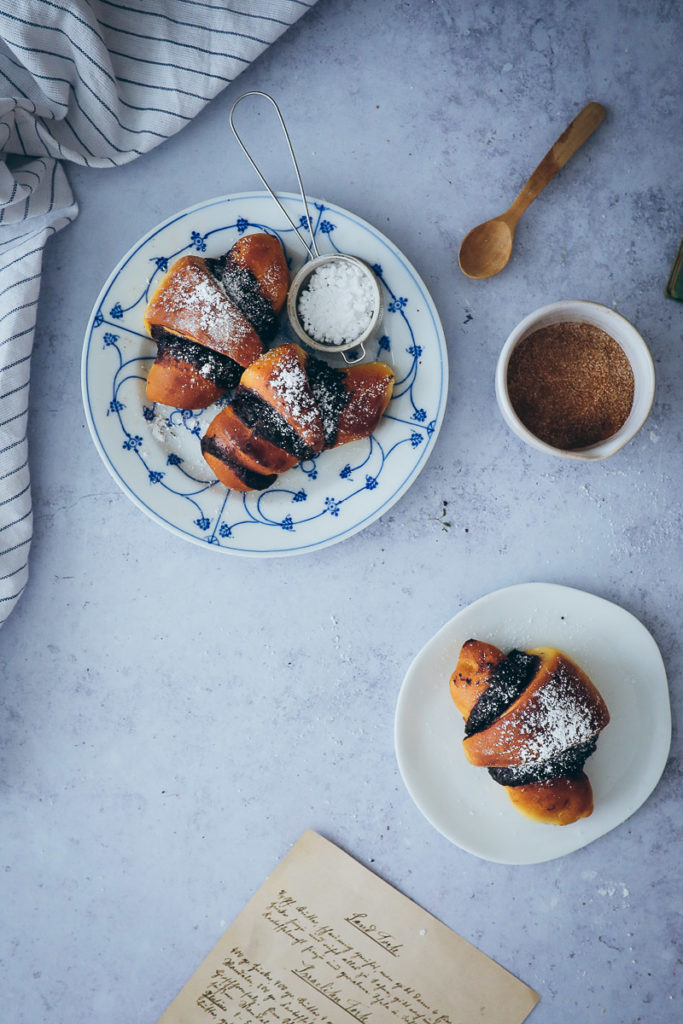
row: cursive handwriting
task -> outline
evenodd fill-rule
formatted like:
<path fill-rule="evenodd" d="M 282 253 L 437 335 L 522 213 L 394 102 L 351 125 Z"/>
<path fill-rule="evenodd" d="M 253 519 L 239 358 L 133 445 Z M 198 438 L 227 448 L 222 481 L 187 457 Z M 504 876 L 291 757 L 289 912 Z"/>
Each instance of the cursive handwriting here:
<path fill-rule="evenodd" d="M 346 922 L 348 923 L 378 944 L 387 952 L 394 957 L 398 957 L 402 946 L 389 932 L 382 931 L 374 924 L 367 920 L 368 915 L 364 913 L 355 913 L 345 918 Z"/>
<path fill-rule="evenodd" d="M 428 1001 L 418 989 L 389 969 L 390 957 L 397 961 L 404 946 L 394 935 L 372 922 L 366 913 L 356 911 L 336 924 L 325 921 L 320 913 L 282 888 L 261 910 L 260 918 L 274 938 L 267 944 L 272 953 L 262 959 L 251 957 L 237 944 L 217 963 L 208 983 L 194 1004 L 212 1024 L 341 1024 L 345 1021 L 361 1024 L 379 1024 L 388 1020 L 395 1024 L 452 1024 L 451 1019 Z M 349 927 L 374 942 L 374 948 L 357 948 L 344 937 L 344 929 Z M 273 942 L 277 943 L 280 952 L 274 952 Z"/>

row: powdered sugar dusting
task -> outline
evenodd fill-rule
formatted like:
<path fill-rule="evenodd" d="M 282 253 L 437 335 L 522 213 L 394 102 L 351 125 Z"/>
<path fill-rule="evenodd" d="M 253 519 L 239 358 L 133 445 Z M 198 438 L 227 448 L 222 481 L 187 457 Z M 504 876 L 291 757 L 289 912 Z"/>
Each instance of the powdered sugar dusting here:
<path fill-rule="evenodd" d="M 299 426 L 315 426 L 320 424 L 320 414 L 316 403 L 311 393 L 307 378 L 295 354 L 283 348 L 281 350 L 281 360 L 274 374 L 270 377 L 269 382 L 273 394 L 282 404 L 287 413 Z"/>
<path fill-rule="evenodd" d="M 369 325 L 376 308 L 376 294 L 368 275 L 355 264 L 336 260 L 314 270 L 298 299 L 297 310 L 307 335 L 319 342 L 335 345 L 347 344 L 360 337 Z"/>
<path fill-rule="evenodd" d="M 213 474 L 203 457 L 197 439 L 205 433 L 209 424 L 219 409 L 215 404 L 202 411 L 179 410 L 157 403 L 152 418 L 148 421 L 150 440 L 163 450 L 165 462 L 172 454 L 185 478 L 195 479 L 199 482 L 210 482 L 213 478 Z M 147 462 L 155 458 L 154 451 L 143 448 L 140 453 Z"/>
<path fill-rule="evenodd" d="M 271 302 L 278 290 L 283 276 L 283 270 L 279 263 L 273 262 L 260 271 L 259 276 L 259 290 L 262 296 Z"/>
<path fill-rule="evenodd" d="M 588 700 L 586 693 L 567 672 L 564 666 L 560 665 L 552 679 L 534 693 L 526 704 L 499 719 L 497 731 L 502 743 L 507 738 L 517 754 L 520 764 L 527 765 L 546 760 L 578 744 L 588 741 L 598 733 L 602 725 L 600 709 Z"/>
<path fill-rule="evenodd" d="M 375 421 L 386 400 L 389 383 L 388 377 L 377 377 L 370 380 L 364 378 L 362 388 L 357 389 L 343 414 L 345 430 L 360 431 L 366 430 L 370 426 L 373 430 L 376 425 Z"/>
<path fill-rule="evenodd" d="M 215 342 L 220 351 L 230 351 L 234 344 L 249 338 L 253 332 L 253 328 L 206 268 L 188 262 L 180 272 L 170 275 L 159 301 L 165 312 L 173 314 L 175 329 L 194 337 L 203 335 Z"/>

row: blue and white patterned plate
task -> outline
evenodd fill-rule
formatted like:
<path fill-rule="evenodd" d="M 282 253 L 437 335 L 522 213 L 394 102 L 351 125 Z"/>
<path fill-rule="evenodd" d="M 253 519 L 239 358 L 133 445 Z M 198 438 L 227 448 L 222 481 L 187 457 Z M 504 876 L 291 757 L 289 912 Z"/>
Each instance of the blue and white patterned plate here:
<path fill-rule="evenodd" d="M 394 368 L 396 382 L 392 401 L 374 436 L 325 452 L 285 473 L 266 492 L 231 493 L 216 481 L 200 453 L 200 438 L 219 406 L 195 413 L 152 404 L 145 397 L 146 376 L 156 349 L 144 331 L 142 318 L 149 296 L 170 264 L 183 254 L 220 255 L 245 233 L 267 231 L 282 239 L 293 274 L 305 260 L 301 244 L 267 193 L 255 192 L 213 199 L 179 213 L 148 233 L 120 262 L 105 285 L 95 305 L 86 331 L 82 363 L 82 388 L 87 421 L 103 461 L 125 493 L 160 525 L 193 542 L 212 545 L 216 551 L 253 556 L 275 556 L 308 552 L 337 542 L 368 526 L 389 509 L 417 478 L 434 445 L 444 412 L 448 375 L 445 339 L 435 307 L 421 279 L 399 250 L 372 226 L 340 207 L 310 199 L 309 203 L 319 250 L 349 252 L 373 265 L 382 285 L 385 314 L 380 330 L 367 348 L 367 359 L 383 359 Z M 282 198 L 306 231 L 303 204 L 299 196 L 285 194 Z M 284 321 L 280 341 L 293 340 Z"/>

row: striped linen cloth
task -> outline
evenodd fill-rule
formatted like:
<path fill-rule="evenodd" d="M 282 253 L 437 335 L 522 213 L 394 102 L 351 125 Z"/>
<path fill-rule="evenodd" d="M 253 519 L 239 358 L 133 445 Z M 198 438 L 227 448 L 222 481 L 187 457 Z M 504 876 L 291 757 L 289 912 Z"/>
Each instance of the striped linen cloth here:
<path fill-rule="evenodd" d="M 116 166 L 135 159 L 178 131 L 308 9 L 316 0 L 80 0 L 0 0 L 0 626 L 6 620 L 27 583 L 32 520 L 27 431 L 30 366 L 45 240 L 76 217 L 78 211 L 60 160 L 96 167 Z"/>

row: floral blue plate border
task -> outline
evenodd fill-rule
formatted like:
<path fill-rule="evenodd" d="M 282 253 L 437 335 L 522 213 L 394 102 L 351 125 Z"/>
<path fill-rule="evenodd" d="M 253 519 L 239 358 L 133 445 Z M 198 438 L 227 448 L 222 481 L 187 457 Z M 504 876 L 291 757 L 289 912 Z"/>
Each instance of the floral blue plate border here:
<path fill-rule="evenodd" d="M 218 408 L 190 413 L 152 404 L 145 397 L 145 378 L 154 356 L 154 346 L 143 330 L 142 315 L 149 296 L 168 266 L 183 254 L 217 255 L 227 250 L 242 234 L 265 230 L 281 239 L 293 274 L 303 262 L 302 246 L 267 193 L 254 192 L 216 198 L 182 211 L 152 230 L 126 254 L 109 278 L 96 302 L 86 330 L 82 362 L 82 389 L 86 418 L 97 449 L 111 474 L 127 495 L 154 520 L 180 537 L 224 553 L 266 557 L 305 553 L 336 543 L 375 522 L 406 492 L 424 466 L 436 440 L 445 409 L 448 375 L 446 344 L 437 311 L 421 279 L 402 253 L 374 227 L 339 206 L 309 198 L 318 246 L 323 251 L 347 251 L 368 261 L 381 281 L 385 309 L 384 321 L 368 348 L 368 359 L 383 359 L 393 367 L 396 379 L 393 399 L 377 431 L 370 438 L 331 450 L 288 471 L 267 491 L 244 494 L 226 491 L 213 477 L 200 454 L 199 439 Z M 282 197 L 294 219 L 306 230 L 301 197 L 286 193 Z M 293 339 L 284 322 L 278 342 Z"/>

